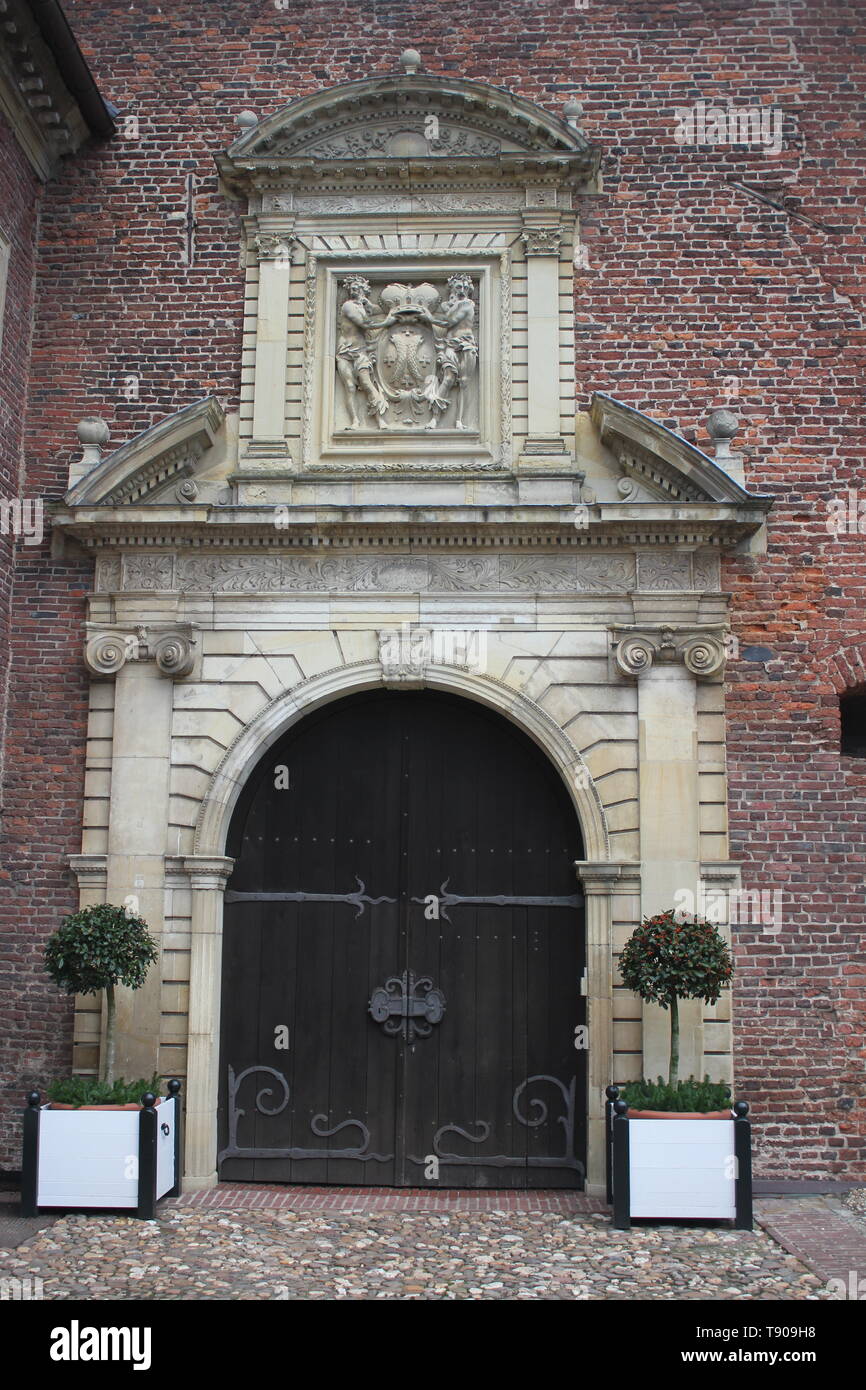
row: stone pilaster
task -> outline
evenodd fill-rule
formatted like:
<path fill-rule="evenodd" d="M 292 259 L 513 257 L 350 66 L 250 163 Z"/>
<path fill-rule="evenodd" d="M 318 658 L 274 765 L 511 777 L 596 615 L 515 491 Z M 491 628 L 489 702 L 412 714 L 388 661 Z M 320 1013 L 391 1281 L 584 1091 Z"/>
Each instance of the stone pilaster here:
<path fill-rule="evenodd" d="M 252 248 L 258 258 L 259 270 L 252 435 L 244 454 L 243 472 L 282 471 L 291 467 L 288 444 L 285 437 L 285 409 L 288 351 L 288 324 L 293 238 L 290 231 L 260 228 L 252 240 Z"/>
<path fill-rule="evenodd" d="M 560 412 L 560 389 L 558 365 L 560 358 L 559 333 L 559 258 L 562 234 L 559 213 L 554 210 L 533 210 L 524 213 L 522 235 L 527 263 L 528 418 L 527 436 L 521 460 L 538 456 L 551 462 L 569 463 L 569 456 L 561 433 Z"/>
<path fill-rule="evenodd" d="M 639 770 L 639 812 L 642 871 L 640 912 L 646 917 L 677 905 L 677 893 L 690 892 L 696 902 L 700 872 L 697 680 L 717 678 L 724 668 L 725 650 L 721 630 L 644 623 L 639 627 L 617 629 L 614 634 L 615 664 L 621 675 L 638 680 Z M 667 1077 L 669 1060 L 670 1014 L 654 1004 L 643 1004 L 643 1065 L 646 1078 Z M 681 1001 L 680 1076 L 703 1076 L 703 1002 Z"/>
<path fill-rule="evenodd" d="M 585 896 L 587 1017 L 589 1033 L 589 1045 L 587 1087 L 588 1094 L 587 1168 L 586 1189 L 589 1195 L 604 1196 L 606 1189 L 605 1166 L 605 1088 L 613 1078 L 613 977 L 612 906 L 614 894 L 623 890 L 623 880 L 640 874 L 638 865 L 607 861 L 576 861 L 575 868 Z"/>
<path fill-rule="evenodd" d="M 217 1121 L 223 901 L 226 882 L 235 863 L 229 857 L 189 856 L 182 861 L 192 889 L 192 908 L 189 1021 L 186 1098 L 185 1187 L 192 1190 L 212 1186 L 216 1183 Z"/>
<path fill-rule="evenodd" d="M 117 675 L 108 838 L 106 901 L 126 906 L 145 919 L 160 948 L 164 925 L 164 863 L 169 806 L 170 743 L 173 695 L 171 682 L 163 678 L 155 662 L 133 660 L 124 663 Z M 144 985 L 137 991 L 118 989 L 116 1074 L 129 1078 L 148 1077 L 158 1069 L 161 1010 L 161 957 L 149 970 Z"/>

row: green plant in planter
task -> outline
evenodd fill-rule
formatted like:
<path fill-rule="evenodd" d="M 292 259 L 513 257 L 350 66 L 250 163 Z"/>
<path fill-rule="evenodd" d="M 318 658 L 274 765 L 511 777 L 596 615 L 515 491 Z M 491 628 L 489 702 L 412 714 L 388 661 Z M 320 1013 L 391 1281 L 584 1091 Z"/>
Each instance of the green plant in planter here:
<path fill-rule="evenodd" d="M 57 985 L 69 994 L 106 992 L 106 1043 L 100 1079 L 111 1084 L 114 1078 L 116 1015 L 115 986 L 120 983 L 136 991 L 143 984 L 149 967 L 158 957 L 157 944 L 150 935 L 146 921 L 119 906 L 104 904 L 89 907 L 67 916 L 48 942 L 45 953 L 45 968 Z"/>
<path fill-rule="evenodd" d="M 161 1087 L 161 1078 L 157 1073 L 150 1080 L 142 1079 L 128 1083 L 122 1078 L 109 1082 L 90 1077 L 77 1076 L 61 1079 L 49 1085 L 47 1091 L 49 1099 L 54 1102 L 72 1105 L 77 1108 L 92 1105 L 139 1103 L 142 1095 L 148 1092 L 158 1095 Z"/>
<path fill-rule="evenodd" d="M 702 1082 L 697 1082 L 693 1076 L 674 1085 L 666 1083 L 660 1075 L 656 1084 L 647 1080 L 626 1083 L 620 1090 L 620 1098 L 624 1099 L 631 1109 L 641 1109 L 675 1113 L 680 1112 L 710 1112 L 730 1108 L 731 1092 L 728 1084 L 711 1082 L 707 1074 Z"/>
<path fill-rule="evenodd" d="M 705 919 L 697 917 L 681 920 L 672 908 L 644 920 L 628 940 L 620 958 L 620 972 L 625 986 L 639 994 L 644 1001 L 656 1003 L 671 1012 L 669 1083 L 673 1088 L 678 1080 L 679 1056 L 679 999 L 703 999 L 705 1003 L 715 1003 L 732 980 L 733 966 L 729 949 L 716 927 Z"/>

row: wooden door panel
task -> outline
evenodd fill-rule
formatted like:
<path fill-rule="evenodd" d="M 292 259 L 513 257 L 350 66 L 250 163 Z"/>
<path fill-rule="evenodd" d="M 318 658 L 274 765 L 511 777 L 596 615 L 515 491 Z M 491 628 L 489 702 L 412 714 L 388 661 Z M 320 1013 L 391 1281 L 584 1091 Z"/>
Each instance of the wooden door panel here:
<path fill-rule="evenodd" d="M 585 1053 L 574 1050 L 574 1028 L 584 1019 L 582 915 L 578 911 L 573 863 L 581 854 L 579 830 L 566 792 L 541 752 L 507 722 L 470 702 L 429 693 L 378 692 L 335 704 L 296 725 L 262 760 L 238 803 L 228 852 L 238 860 L 226 898 L 220 1115 L 221 1175 L 233 1179 L 319 1183 L 504 1187 L 580 1185 L 585 1123 Z M 444 1015 L 429 1027 L 421 1015 L 424 977 L 446 997 Z M 389 1007 L 403 1010 L 377 1022 L 369 1011 L 370 999 L 391 980 Z M 289 1028 L 289 1049 L 274 1048 L 278 1027 Z M 287 767 L 289 788 L 276 789 L 274 770 Z M 438 1180 L 424 1175 L 431 1155 L 439 1160 Z M 403 991 L 415 987 L 416 1003 L 405 1003 Z"/>

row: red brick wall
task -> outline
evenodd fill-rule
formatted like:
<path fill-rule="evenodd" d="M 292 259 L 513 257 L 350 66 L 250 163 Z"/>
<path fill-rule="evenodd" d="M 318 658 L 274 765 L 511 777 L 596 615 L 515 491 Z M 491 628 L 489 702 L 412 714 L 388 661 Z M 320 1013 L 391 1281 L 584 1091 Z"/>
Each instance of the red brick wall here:
<path fill-rule="evenodd" d="M 0 228 L 10 247 L 0 363 L 0 500 L 31 500 L 24 475 L 22 446 L 31 346 L 35 252 L 41 185 L 4 118 L 0 117 Z M 57 1023 L 40 1020 L 26 994 L 33 982 L 29 912 L 19 910 L 28 868 L 5 837 L 0 852 L 0 1055 L 0 1077 L 10 1080 L 13 1098 L 20 1099 L 20 1078 L 33 1060 L 47 1027 L 57 1030 Z M 26 569 L 38 552 L 14 536 L 14 525 L 9 518 L 5 535 L 0 526 L 0 800 L 3 831 L 17 835 L 15 797 L 10 785 L 20 776 L 23 768 L 6 733 L 15 720 L 8 708 L 15 653 L 13 639 L 13 581 L 17 565 Z M 33 825 L 22 828 L 33 838 Z"/>
<path fill-rule="evenodd" d="M 0 232 L 9 249 L 5 307 L 0 345 L 0 497 L 7 499 L 19 498 L 22 481 L 22 425 L 25 412 L 33 303 L 34 254 L 39 187 L 37 179 L 4 118 L 0 116 Z M 15 542 L 10 524 L 0 528 L 0 732 L 5 722 L 8 669 L 8 648 Z M 2 788 L 2 738 L 0 734 L 0 784 Z"/>
<path fill-rule="evenodd" d="M 737 1078 L 760 1121 L 760 1173 L 864 1178 L 863 821 L 866 766 L 839 758 L 835 691 L 843 680 L 833 653 L 866 646 L 861 538 L 831 536 L 824 525 L 827 499 L 861 483 L 863 332 L 860 284 L 865 151 L 861 103 L 866 34 L 855 4 L 730 0 L 653 4 L 592 0 L 583 9 L 563 0 L 437 0 L 420 4 L 326 0 L 278 9 L 267 0 L 224 0 L 156 6 L 69 0 L 67 12 L 104 94 L 139 120 L 139 136 L 79 156 L 46 193 L 27 451 L 31 485 L 60 496 L 76 419 L 92 411 L 110 420 L 113 444 L 212 390 L 231 407 L 238 395 L 242 292 L 235 213 L 218 195 L 212 157 L 238 134 L 234 116 L 247 106 L 262 114 L 324 85 L 394 69 L 402 47 L 417 45 L 429 70 L 493 81 L 555 110 L 572 94 L 585 103 L 585 130 L 605 148 L 604 196 L 581 200 L 589 265 L 577 271 L 577 402 L 602 389 L 706 442 L 702 424 L 726 383 L 742 416 L 749 484 L 777 496 L 766 558 L 739 557 L 725 566 L 742 656 L 732 663 L 729 707 L 733 850 L 750 888 L 781 888 L 785 920 L 776 934 L 738 929 Z M 18 602 L 32 624 L 43 603 L 62 614 L 20 640 L 10 732 L 21 749 L 9 793 L 23 844 L 36 825 L 39 837 L 17 899 L 29 940 L 43 935 L 75 897 L 62 857 L 78 848 L 84 694 L 75 627 L 82 611 L 80 567 L 48 567 L 22 575 Z M 678 145 L 674 108 L 700 101 L 781 107 L 784 115 L 784 153 Z M 28 1067 L 13 1069 L 11 1090 L 69 1056 L 65 1024 L 33 1047 Z M 193 175 L 197 254 L 192 268 L 182 258 L 187 175 Z M 57 1014 L 41 987 L 22 1010 L 22 1037 Z M 122 398 L 122 377 L 140 375 L 140 400 Z M 35 786 L 30 760 L 42 756 L 51 788 Z"/>

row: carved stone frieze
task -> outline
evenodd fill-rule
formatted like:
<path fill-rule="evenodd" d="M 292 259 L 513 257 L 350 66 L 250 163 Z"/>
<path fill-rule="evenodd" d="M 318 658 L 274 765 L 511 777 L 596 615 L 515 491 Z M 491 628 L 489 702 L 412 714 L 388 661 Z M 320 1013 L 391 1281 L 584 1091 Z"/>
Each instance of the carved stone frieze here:
<path fill-rule="evenodd" d="M 100 592 L 111 592 L 121 588 L 121 556 L 112 554 L 99 555 L 96 562 L 95 581 L 95 591 Z"/>
<path fill-rule="evenodd" d="M 132 629 L 119 627 L 101 628 L 89 624 L 84 653 L 85 664 L 92 675 L 104 678 L 114 677 L 128 662 L 153 660 L 161 674 L 172 679 L 181 678 L 190 674 L 194 665 L 197 641 L 191 624 L 178 624 L 167 627 L 139 625 Z"/>
<path fill-rule="evenodd" d="M 527 553 L 494 555 L 441 555 L 407 554 L 371 556 L 359 555 L 173 555 L 162 553 L 151 556 L 136 555 L 123 557 L 123 589 L 162 592 L 246 593 L 291 591 L 300 592 L 420 592 L 483 591 L 623 594 L 635 589 L 635 560 L 631 554 L 593 554 L 580 552 L 569 554 Z M 114 580 L 114 569 L 99 572 Z"/>
<path fill-rule="evenodd" d="M 413 194 L 378 196 L 359 191 L 350 195 L 332 194 L 300 194 L 283 198 L 264 194 L 262 211 L 267 212 L 294 212 L 299 215 L 320 214 L 340 215 L 379 214 L 393 215 L 423 212 L 493 212 L 512 211 L 522 207 L 523 199 L 517 190 L 483 190 L 479 189 L 433 195 Z"/>
<path fill-rule="evenodd" d="M 172 555 L 160 553 L 158 554 L 142 554 L 124 555 L 122 565 L 122 589 L 127 590 L 159 590 L 171 587 L 172 577 Z"/>
<path fill-rule="evenodd" d="M 445 125 L 436 117 L 419 123 L 415 129 L 407 129 L 407 121 L 399 116 L 391 122 L 359 128 L 308 146 L 304 153 L 315 159 L 363 159 L 379 155 L 387 157 L 434 157 L 465 156 L 494 157 L 500 153 L 500 142 L 463 128 Z"/>
<path fill-rule="evenodd" d="M 691 558 L 689 553 L 667 552 L 641 553 L 638 557 L 638 588 L 649 590 L 670 591 L 688 590 L 693 588 Z"/>
<path fill-rule="evenodd" d="M 726 648 L 723 628 L 697 628 L 687 629 L 660 625 L 638 629 L 616 629 L 613 633 L 613 645 L 617 668 L 626 677 L 637 678 L 645 674 L 656 664 L 682 662 L 690 673 L 701 680 L 719 676 L 725 668 Z"/>

